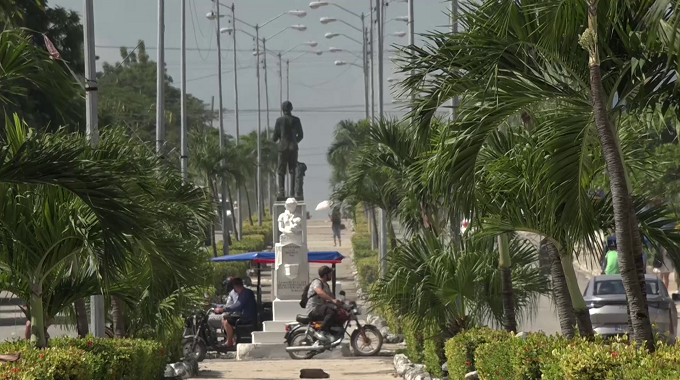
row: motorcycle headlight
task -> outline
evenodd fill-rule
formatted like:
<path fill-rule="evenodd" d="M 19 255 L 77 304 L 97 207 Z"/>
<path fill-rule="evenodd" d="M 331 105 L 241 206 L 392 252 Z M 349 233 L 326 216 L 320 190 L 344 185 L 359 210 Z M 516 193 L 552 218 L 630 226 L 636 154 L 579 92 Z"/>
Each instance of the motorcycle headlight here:
<path fill-rule="evenodd" d="M 360 315 L 360 313 L 358 309 L 356 308 L 355 308 L 351 311 L 356 315 Z"/>

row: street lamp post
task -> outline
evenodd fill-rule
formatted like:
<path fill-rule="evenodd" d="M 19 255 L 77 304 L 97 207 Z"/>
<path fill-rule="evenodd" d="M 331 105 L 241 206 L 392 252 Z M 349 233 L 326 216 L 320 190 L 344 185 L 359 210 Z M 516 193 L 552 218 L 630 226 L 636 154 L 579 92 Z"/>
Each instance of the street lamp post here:
<path fill-rule="evenodd" d="M 222 31 L 220 27 L 220 8 L 219 4 L 216 4 L 216 11 L 208 13 L 207 18 L 216 20 L 217 26 L 216 30 L 217 54 L 218 65 L 217 69 L 218 73 L 218 106 L 219 128 L 218 132 L 220 153 L 222 153 L 224 146 L 224 131 L 223 108 L 222 83 L 222 72 L 221 68 L 222 63 L 221 56 L 221 35 Z M 223 244 L 222 255 L 228 255 L 229 251 L 228 236 L 227 216 L 226 212 L 227 208 L 226 203 L 226 181 L 222 178 L 220 193 L 221 191 L 220 204 L 220 214 Z M 226 163 L 224 159 L 222 161 L 222 167 L 226 167 Z"/>
<path fill-rule="evenodd" d="M 181 15 L 180 19 L 181 29 L 181 39 L 180 43 L 181 47 L 181 126 L 180 140 L 181 138 L 180 157 L 180 164 L 181 174 L 183 182 L 188 181 L 188 166 L 187 131 L 186 98 L 186 0 L 181 0 Z"/>
<path fill-rule="evenodd" d="M 295 58 L 286 60 L 286 72 L 287 70 L 286 76 L 287 86 L 286 84 L 288 98 L 290 98 L 290 62 L 293 62 L 299 59 L 308 54 L 314 54 L 318 56 L 322 55 L 323 53 L 322 51 L 318 50 L 311 50 L 313 51 L 308 51 L 304 52 L 296 57 Z"/>
<path fill-rule="evenodd" d="M 234 96 L 235 110 L 236 145 L 238 146 L 240 142 L 240 127 L 239 108 L 239 104 L 237 62 L 237 50 L 236 31 L 235 33 L 236 26 L 235 5 L 233 2 L 231 7 L 232 19 L 232 28 L 234 28 L 234 32 L 232 33 L 233 51 Z M 236 182 L 237 192 L 237 225 L 239 239 L 242 239 L 243 215 L 242 201 L 241 200 L 242 194 L 241 190 L 242 184 Z"/>
<path fill-rule="evenodd" d="M 383 90 L 384 86 L 383 77 L 383 26 L 383 6 L 384 8 L 383 0 L 377 0 L 378 6 L 377 14 L 378 34 L 378 83 L 379 113 L 379 117 L 382 122 L 384 116 L 384 97 Z M 385 277 L 387 273 L 387 265 L 386 261 L 387 251 L 387 240 L 386 236 L 387 228 L 387 222 L 384 208 L 379 208 L 379 264 L 381 278 Z"/>
<path fill-rule="evenodd" d="M 165 135 L 164 114 L 164 71 L 165 67 L 164 62 L 164 0 L 158 0 L 158 19 L 157 50 L 157 90 L 156 113 L 156 152 L 162 155 Z"/>
<path fill-rule="evenodd" d="M 84 0 L 84 43 L 86 94 L 86 136 L 92 147 L 96 147 L 99 137 L 98 128 L 97 105 L 97 98 L 98 90 L 97 86 L 96 67 L 95 40 L 93 0 Z M 103 295 L 92 295 L 90 298 L 90 315 L 93 335 L 97 337 L 105 337 L 105 305 Z"/>

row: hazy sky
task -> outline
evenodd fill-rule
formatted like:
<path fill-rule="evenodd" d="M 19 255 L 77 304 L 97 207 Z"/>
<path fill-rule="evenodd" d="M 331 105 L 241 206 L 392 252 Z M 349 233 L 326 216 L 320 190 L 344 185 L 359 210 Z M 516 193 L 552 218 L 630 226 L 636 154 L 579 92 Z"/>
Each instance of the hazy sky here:
<path fill-rule="evenodd" d="M 236 0 L 236 17 L 250 24 L 261 24 L 288 10 L 305 10 L 308 16 L 302 18 L 286 15 L 261 28 L 260 36 L 267 38 L 296 23 L 308 26 L 305 32 L 287 30 L 267 42 L 267 49 L 274 52 L 286 51 L 303 42 L 313 40 L 319 42 L 316 48 L 301 46 L 283 57 L 293 59 L 299 56 L 306 50 L 323 50 L 321 57 L 308 53 L 290 64 L 290 99 L 302 121 L 305 137 L 300 146 L 300 160 L 308 165 L 305 187 L 307 206 L 312 212 L 317 203 L 329 197 L 330 166 L 326 162 L 325 153 L 333 137 L 334 125 L 343 118 L 356 120 L 364 117 L 364 88 L 362 70 L 355 66 L 334 66 L 333 61 L 340 60 L 361 64 L 361 60 L 347 52 L 329 53 L 328 47 L 341 48 L 361 55 L 361 46 L 347 38 L 339 37 L 327 40 L 323 35 L 328 32 L 342 33 L 361 41 L 361 33 L 340 22 L 321 25 L 320 17 L 334 17 L 361 28 L 360 19 L 332 5 L 310 10 L 308 0 Z M 120 61 L 119 46 L 135 47 L 139 39 L 144 40 L 150 57 L 156 61 L 158 6 L 157 0 L 95 0 L 95 26 L 96 54 L 101 57 L 99 63 Z M 204 16 L 215 7 L 211 0 L 187 0 L 187 91 L 210 104 L 211 98 L 215 96 L 215 108 L 218 103 L 216 35 L 216 24 Z M 257 83 L 255 71 L 255 58 L 250 52 L 254 47 L 253 38 L 240 32 L 237 36 L 237 68 L 239 89 L 240 129 L 242 134 L 257 129 Z M 180 0 L 165 0 L 165 58 L 169 74 L 179 88 L 180 70 Z M 417 0 L 414 6 L 416 34 L 447 27 L 449 1 Z M 233 49 L 232 36 L 222 33 L 223 106 L 229 111 L 234 110 Z M 279 114 L 279 69 L 277 59 L 270 54 L 267 58 L 270 113 L 271 126 Z M 406 44 L 407 39 L 388 35 L 393 32 L 407 31 L 407 23 L 394 20 L 386 24 L 385 48 L 392 44 Z M 339 0 L 334 2 L 358 14 L 365 12 L 368 27 L 369 0 Z M 406 2 L 393 1 L 388 4 L 386 20 L 407 15 Z M 49 6 L 57 5 L 82 12 L 83 0 L 49 0 Z M 225 133 L 235 135 L 234 114 L 228 111 L 224 116 Z M 262 88 L 262 128 L 266 128 L 267 120 L 263 70 L 261 70 Z M 385 87 L 385 110 L 395 110 L 387 81 Z M 385 52 L 385 80 L 392 75 L 393 66 L 388 57 L 393 54 Z M 228 27 L 231 12 L 223 6 L 220 11 L 228 17 L 223 18 L 221 27 Z M 283 95 L 285 101 L 286 70 L 284 61 L 283 80 L 284 84 Z M 315 218 L 326 217 L 325 213 L 313 213 Z M 247 25 L 236 26 L 253 33 Z M 232 1 L 222 0 L 222 4 L 230 6 Z M 377 79 L 377 54 L 375 67 Z"/>

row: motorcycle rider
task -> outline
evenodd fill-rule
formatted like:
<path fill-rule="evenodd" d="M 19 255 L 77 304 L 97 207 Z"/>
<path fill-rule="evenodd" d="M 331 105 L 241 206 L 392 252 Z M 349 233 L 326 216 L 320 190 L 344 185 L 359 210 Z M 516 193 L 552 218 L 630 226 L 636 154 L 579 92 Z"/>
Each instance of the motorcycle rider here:
<path fill-rule="evenodd" d="M 333 298 L 328 282 L 332 279 L 332 269 L 327 266 L 321 266 L 318 271 L 319 277 L 311 282 L 309 288 L 307 295 L 308 301 L 307 300 L 306 310 L 310 319 L 314 321 L 322 321 L 320 332 L 315 332 L 315 337 L 321 341 L 327 343 L 331 341 L 330 333 L 330 329 L 336 321 L 337 310 L 336 305 L 341 305 L 341 301 Z"/>
<path fill-rule="evenodd" d="M 226 314 L 223 315 L 222 322 L 222 326 L 227 335 L 226 346 L 231 347 L 236 345 L 236 341 L 234 337 L 234 326 L 236 322 L 244 324 L 254 323 L 257 319 L 257 305 L 255 296 L 252 290 L 245 288 L 242 278 L 236 278 L 232 280 L 233 288 L 229 298 L 235 298 L 235 302 L 228 306 L 226 305 L 215 307 L 215 313 L 220 314 L 224 312 L 232 312 L 237 314 L 239 318 Z"/>

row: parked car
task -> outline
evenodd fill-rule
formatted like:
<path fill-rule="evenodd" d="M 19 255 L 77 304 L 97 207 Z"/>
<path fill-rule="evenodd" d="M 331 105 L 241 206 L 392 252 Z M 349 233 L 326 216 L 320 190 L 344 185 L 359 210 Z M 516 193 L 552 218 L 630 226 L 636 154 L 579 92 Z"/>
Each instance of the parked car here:
<path fill-rule="evenodd" d="M 592 324 L 596 333 L 605 336 L 615 336 L 628 333 L 628 319 L 626 298 L 621 275 L 602 275 L 591 278 L 584 292 L 584 298 L 586 305 L 589 310 Z M 647 274 L 645 277 L 647 298 L 651 322 L 655 327 L 655 331 L 664 334 L 668 333 L 668 342 L 674 342 L 676 337 L 678 314 L 674 302 L 659 277 L 653 274 Z"/>

